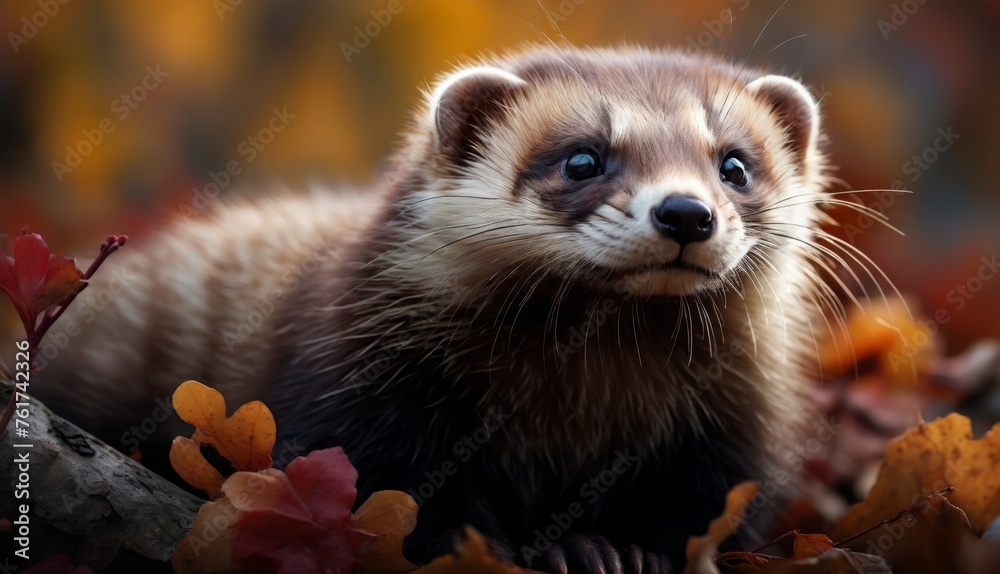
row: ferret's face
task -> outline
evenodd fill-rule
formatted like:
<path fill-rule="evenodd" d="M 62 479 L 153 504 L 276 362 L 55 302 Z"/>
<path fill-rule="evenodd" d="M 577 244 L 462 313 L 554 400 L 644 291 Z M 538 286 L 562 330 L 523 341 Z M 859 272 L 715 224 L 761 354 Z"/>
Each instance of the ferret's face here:
<path fill-rule="evenodd" d="M 816 109 L 806 90 L 792 80 L 771 75 L 749 84 L 733 70 L 715 62 L 662 54 L 581 53 L 563 60 L 539 58 L 507 71 L 480 67 L 455 76 L 437 92 L 436 117 L 449 201 L 428 203 L 435 226 L 477 222 L 468 238 L 446 236 L 480 264 L 496 270 L 500 261 L 513 268 L 542 269 L 555 276 L 597 288 L 642 295 L 684 295 L 736 285 L 739 271 L 772 264 L 767 255 L 806 232 L 815 220 L 815 207 L 807 198 L 820 187 L 808 179 L 816 137 Z M 454 129 L 460 130 L 456 140 L 447 139 Z"/>

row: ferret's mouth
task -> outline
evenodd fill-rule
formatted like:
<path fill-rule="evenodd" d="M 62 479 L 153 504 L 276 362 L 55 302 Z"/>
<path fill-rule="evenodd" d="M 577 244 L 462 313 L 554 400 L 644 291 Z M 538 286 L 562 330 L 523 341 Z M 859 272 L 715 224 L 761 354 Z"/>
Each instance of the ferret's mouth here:
<path fill-rule="evenodd" d="M 618 272 L 616 282 L 619 288 L 637 295 L 671 295 L 680 296 L 693 294 L 703 290 L 719 281 L 721 277 L 720 273 L 707 268 L 685 262 L 680 259 L 668 262 L 643 265 L 623 270 Z"/>
<path fill-rule="evenodd" d="M 688 271 L 700 274 L 707 278 L 718 277 L 719 273 L 703 267 L 691 264 L 678 260 L 664 263 L 649 264 L 624 270 L 619 274 L 622 276 L 638 275 L 655 271 L 660 271 L 677 270 Z"/>

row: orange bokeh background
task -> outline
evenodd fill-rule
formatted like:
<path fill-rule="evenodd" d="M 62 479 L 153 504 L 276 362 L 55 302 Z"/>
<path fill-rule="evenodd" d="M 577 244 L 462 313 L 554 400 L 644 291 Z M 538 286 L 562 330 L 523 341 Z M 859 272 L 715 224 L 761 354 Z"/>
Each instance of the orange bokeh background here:
<path fill-rule="evenodd" d="M 440 73 L 469 55 L 510 49 L 526 42 L 562 41 L 540 6 L 548 7 L 566 39 L 576 45 L 631 43 L 704 49 L 801 77 L 822 100 L 837 174 L 853 189 L 884 188 L 897 181 L 916 194 L 896 196 L 887 212 L 905 237 L 877 227 L 847 236 L 866 251 L 929 315 L 946 308 L 951 319 L 943 328 L 950 353 L 979 338 L 1000 336 L 1000 277 L 957 306 L 954 290 L 1000 250 L 1000 196 L 997 192 L 1000 122 L 996 101 L 1000 86 L 1000 5 L 994 0 L 790 0 L 781 9 L 779 0 L 363 0 L 292 0 L 261 2 L 234 0 L 13 0 L 0 6 L 6 44 L 0 47 L 0 228 L 2 249 L 24 225 L 42 234 L 55 251 L 91 255 L 107 233 L 126 233 L 139 240 L 188 205 L 235 159 L 241 167 L 221 193 L 249 195 L 282 186 L 362 185 L 375 180 L 421 92 Z M 296 116 L 249 160 L 244 141 L 267 126 L 276 108 Z M 0 304 L 0 331 L 16 332 L 18 324 L 8 306 Z M 843 222 L 857 225 L 859 215 L 843 211 Z M 73 157 L 67 146 L 81 155 L 78 166 L 66 170 Z M 934 159 L 920 167 L 913 155 Z"/>

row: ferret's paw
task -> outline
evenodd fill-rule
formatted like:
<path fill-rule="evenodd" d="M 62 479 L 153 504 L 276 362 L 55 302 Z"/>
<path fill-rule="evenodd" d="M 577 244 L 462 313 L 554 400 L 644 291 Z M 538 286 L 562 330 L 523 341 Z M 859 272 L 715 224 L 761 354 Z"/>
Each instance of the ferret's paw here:
<path fill-rule="evenodd" d="M 619 551 L 606 538 L 599 536 L 591 537 L 571 535 L 560 545 L 554 546 L 531 563 L 531 568 L 556 574 L 668 574 L 673 571 L 669 561 L 663 556 L 645 552 L 633 544 Z"/>

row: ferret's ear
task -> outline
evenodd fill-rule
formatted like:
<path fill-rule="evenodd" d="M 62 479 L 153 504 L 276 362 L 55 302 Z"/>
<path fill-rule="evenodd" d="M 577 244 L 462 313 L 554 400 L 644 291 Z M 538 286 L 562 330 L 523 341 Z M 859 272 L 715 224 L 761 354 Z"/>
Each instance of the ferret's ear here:
<path fill-rule="evenodd" d="M 767 75 L 748 84 L 744 90 L 770 105 L 772 109 L 785 129 L 790 141 L 790 149 L 797 151 L 799 160 L 807 163 L 816 150 L 819 128 L 819 119 L 818 106 L 810 93 L 801 83 L 788 77 L 777 75 Z"/>
<path fill-rule="evenodd" d="M 504 106 L 526 86 L 526 82 L 512 73 L 494 67 L 473 67 L 456 72 L 443 80 L 437 87 L 431 97 L 430 112 L 434 127 L 435 146 L 438 152 L 457 164 L 463 165 L 475 151 L 483 130 L 504 111 Z"/>

